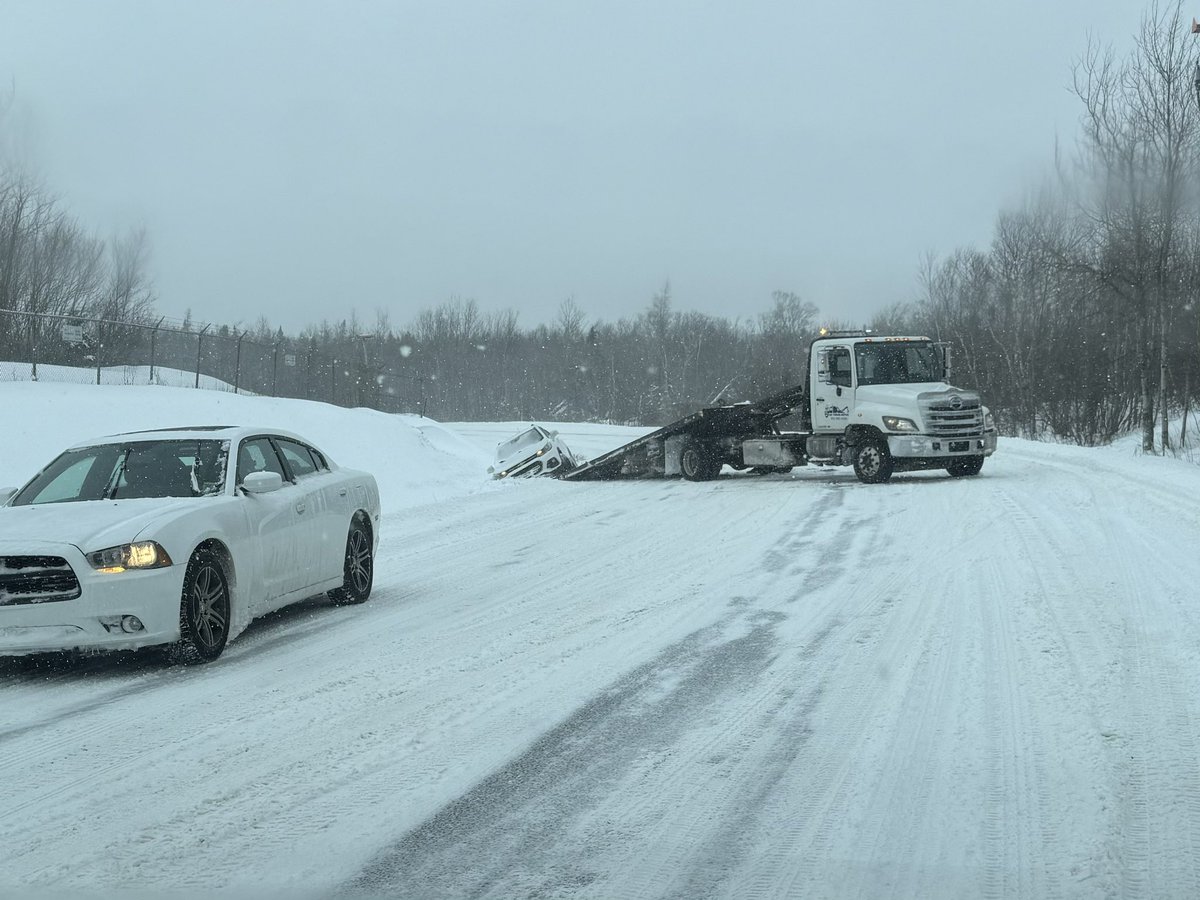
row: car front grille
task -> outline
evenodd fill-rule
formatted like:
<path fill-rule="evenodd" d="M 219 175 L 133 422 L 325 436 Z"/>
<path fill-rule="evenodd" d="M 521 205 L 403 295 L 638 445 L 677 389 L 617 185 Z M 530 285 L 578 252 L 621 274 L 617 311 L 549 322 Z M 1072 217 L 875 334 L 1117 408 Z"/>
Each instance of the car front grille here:
<path fill-rule="evenodd" d="M 66 560 L 57 556 L 34 555 L 20 556 L 0 556 L 0 606 L 8 606 L 73 600 L 81 596 L 81 589 L 74 571 Z"/>
<path fill-rule="evenodd" d="M 928 433 L 934 436 L 950 438 L 980 436 L 983 432 L 983 412 L 979 395 L 972 392 L 951 391 L 922 395 L 920 399 L 921 411 L 926 424 Z"/>

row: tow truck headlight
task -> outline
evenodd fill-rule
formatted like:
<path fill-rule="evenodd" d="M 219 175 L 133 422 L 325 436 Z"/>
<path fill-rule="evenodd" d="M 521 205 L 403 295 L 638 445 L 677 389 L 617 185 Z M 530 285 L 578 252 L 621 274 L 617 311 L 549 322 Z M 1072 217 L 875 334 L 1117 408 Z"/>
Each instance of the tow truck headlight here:
<path fill-rule="evenodd" d="M 885 416 L 881 418 L 886 427 L 893 431 L 902 432 L 917 432 L 919 429 L 912 419 L 889 416 Z"/>
<path fill-rule="evenodd" d="M 984 427 L 985 431 L 994 431 L 996 427 L 994 417 L 991 412 L 986 412 L 984 419 Z"/>
<path fill-rule="evenodd" d="M 97 571 L 107 573 L 117 573 L 132 569 L 149 569 L 166 567 L 173 564 L 169 555 L 161 545 L 152 541 L 145 541 L 115 546 L 87 554 L 88 561 Z"/>

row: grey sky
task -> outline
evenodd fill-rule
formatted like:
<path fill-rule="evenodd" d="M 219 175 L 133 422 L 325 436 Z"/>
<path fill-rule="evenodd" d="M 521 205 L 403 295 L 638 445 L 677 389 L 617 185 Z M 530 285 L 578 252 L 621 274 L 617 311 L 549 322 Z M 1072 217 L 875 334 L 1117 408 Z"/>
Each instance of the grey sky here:
<path fill-rule="evenodd" d="M 738 318 L 766 310 L 773 289 L 797 291 L 831 318 L 856 319 L 913 294 L 920 255 L 988 241 L 996 211 L 1018 200 L 1049 166 L 1056 138 L 1073 143 L 1080 108 L 1066 86 L 1089 33 L 1126 51 L 1145 7 L 1135 0 L 1016 0 L 988 6 L 963 2 L 568 2 L 231 2 L 0 0 L 0 78 L 15 82 L 21 138 L 48 184 L 84 223 L 104 234 L 144 224 L 151 240 L 153 276 L 165 315 L 250 324 L 262 315 L 292 331 L 314 321 L 386 309 L 400 326 L 422 309 L 453 297 L 476 299 L 484 310 L 516 308 L 526 326 L 550 319 L 569 295 L 591 316 L 610 319 L 639 312 L 668 278 L 678 307 Z"/>

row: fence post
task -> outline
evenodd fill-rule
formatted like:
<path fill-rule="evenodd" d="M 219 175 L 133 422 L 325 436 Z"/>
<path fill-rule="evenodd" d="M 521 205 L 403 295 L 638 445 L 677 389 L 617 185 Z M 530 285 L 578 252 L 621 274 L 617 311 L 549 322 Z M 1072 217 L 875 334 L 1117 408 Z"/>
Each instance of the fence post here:
<path fill-rule="evenodd" d="M 195 388 L 199 389 L 200 371 L 201 359 L 202 341 L 203 337 L 209 326 L 210 325 L 206 325 L 197 335 L 197 351 L 195 377 Z"/>
<path fill-rule="evenodd" d="M 336 405 L 336 371 L 338 362 L 337 358 L 333 358 L 331 368 L 331 393 L 330 402 L 332 405 Z"/>
<path fill-rule="evenodd" d="M 149 383 L 153 385 L 155 376 L 156 344 L 156 338 L 157 328 L 151 330 L 150 347 L 150 352 Z"/>
<path fill-rule="evenodd" d="M 100 386 L 101 382 L 102 351 L 103 347 L 103 325 L 101 320 L 96 320 L 97 330 L 96 368 L 96 384 Z"/>
<path fill-rule="evenodd" d="M 30 317 L 29 336 L 31 364 L 32 365 L 31 380 L 34 382 L 38 381 L 37 360 L 37 351 L 36 326 L 37 321 L 36 317 L 31 315 Z"/>
<path fill-rule="evenodd" d="M 242 332 L 239 336 L 236 345 L 235 377 L 234 384 L 234 393 L 237 394 L 239 390 L 240 378 L 240 371 L 242 347 L 242 342 L 244 338 L 245 332 Z"/>
<path fill-rule="evenodd" d="M 274 344 L 272 388 L 271 393 L 272 397 L 277 396 L 277 377 L 279 354 L 280 348 L 278 344 Z"/>

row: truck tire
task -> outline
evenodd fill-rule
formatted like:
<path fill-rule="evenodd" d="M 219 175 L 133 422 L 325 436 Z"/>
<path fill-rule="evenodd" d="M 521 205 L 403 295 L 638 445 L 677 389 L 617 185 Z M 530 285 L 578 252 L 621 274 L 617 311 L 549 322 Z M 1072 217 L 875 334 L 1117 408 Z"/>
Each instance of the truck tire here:
<path fill-rule="evenodd" d="M 964 477 L 975 476 L 980 472 L 984 462 L 984 456 L 980 455 L 973 455 L 952 461 L 947 467 L 947 471 L 951 477 Z"/>
<path fill-rule="evenodd" d="M 889 480 L 893 472 L 893 460 L 885 441 L 878 439 L 872 439 L 858 445 L 853 449 L 853 467 L 856 475 L 861 482 L 867 484 L 883 483 Z"/>
<path fill-rule="evenodd" d="M 706 481 L 716 478 L 723 464 L 716 459 L 702 442 L 694 440 L 688 440 L 685 444 L 680 455 L 680 469 L 684 478 L 691 481 Z"/>

